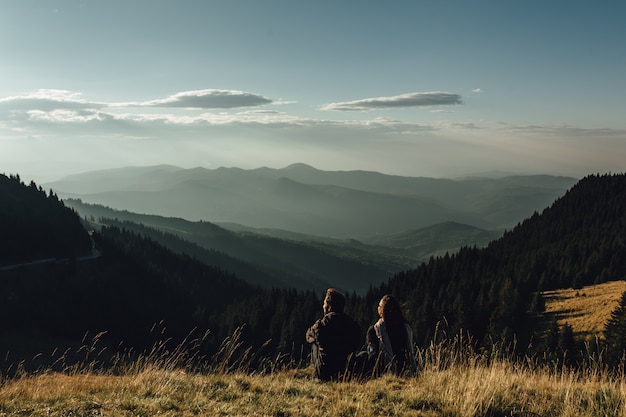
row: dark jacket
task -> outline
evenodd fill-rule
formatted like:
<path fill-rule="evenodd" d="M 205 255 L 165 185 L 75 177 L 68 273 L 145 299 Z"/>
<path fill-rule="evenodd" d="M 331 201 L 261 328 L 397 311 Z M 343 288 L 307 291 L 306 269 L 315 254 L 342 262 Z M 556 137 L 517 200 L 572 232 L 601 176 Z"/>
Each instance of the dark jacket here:
<path fill-rule="evenodd" d="M 315 373 L 317 377 L 323 380 L 336 379 L 345 371 L 349 356 L 355 352 L 360 346 L 360 329 L 357 323 L 351 318 L 343 313 L 330 312 L 321 319 L 317 320 L 306 332 L 306 338 L 307 342 L 312 344 L 312 361 L 315 369 Z"/>

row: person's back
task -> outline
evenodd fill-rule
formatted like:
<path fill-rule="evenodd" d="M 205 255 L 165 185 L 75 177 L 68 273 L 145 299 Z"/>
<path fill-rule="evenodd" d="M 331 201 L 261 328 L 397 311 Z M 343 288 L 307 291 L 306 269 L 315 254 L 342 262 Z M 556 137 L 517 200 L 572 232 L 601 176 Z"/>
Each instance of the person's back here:
<path fill-rule="evenodd" d="M 306 336 L 307 342 L 312 344 L 311 358 L 315 371 L 315 375 L 322 380 L 339 379 L 346 369 L 348 359 L 356 350 L 359 346 L 360 340 L 360 329 L 357 323 L 342 311 L 345 304 L 345 299 L 342 294 L 332 289 L 328 289 L 324 303 L 324 317 L 318 320 L 307 331 Z"/>
<path fill-rule="evenodd" d="M 372 326 L 368 330 L 366 337 L 369 360 L 374 363 L 372 371 L 376 374 L 387 369 L 396 374 L 416 371 L 416 365 L 412 342 L 413 336 L 412 330 L 403 315 L 399 304 L 395 298 L 386 294 L 381 300 L 377 310 L 381 318 Z"/>

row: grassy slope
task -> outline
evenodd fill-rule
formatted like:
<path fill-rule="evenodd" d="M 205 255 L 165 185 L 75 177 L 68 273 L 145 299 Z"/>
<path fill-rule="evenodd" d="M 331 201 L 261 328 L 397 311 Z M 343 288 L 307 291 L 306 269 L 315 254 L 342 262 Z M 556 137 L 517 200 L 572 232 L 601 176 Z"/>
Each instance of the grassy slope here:
<path fill-rule="evenodd" d="M 596 366 L 602 361 L 592 361 L 588 367 L 577 371 L 538 365 L 526 360 L 519 362 L 504 358 L 493 359 L 465 348 L 456 338 L 451 345 L 432 345 L 418 354 L 418 361 L 422 370 L 416 377 L 403 378 L 388 376 L 364 382 L 321 383 L 311 377 L 311 368 L 269 368 L 269 372 L 225 372 L 219 363 L 200 373 L 187 371 L 184 359 L 177 366 L 177 353 L 167 357 L 140 358 L 120 371 L 96 371 L 88 365 L 59 373 L 45 370 L 0 381 L 0 415 L 59 416 L 75 415 L 116 417 L 142 415 L 187 416 L 355 416 L 370 417 L 386 415 L 395 416 L 465 417 L 544 416 L 626 416 L 626 374 L 612 374 Z M 602 327 L 626 286 L 626 282 L 618 281 L 575 290 L 550 291 L 545 294 L 547 315 L 555 315 L 571 324 L 576 332 L 596 332 Z"/>
<path fill-rule="evenodd" d="M 527 366 L 498 361 L 489 365 L 467 364 L 440 369 L 428 367 L 417 378 L 400 378 L 388 376 L 366 382 L 320 383 L 310 378 L 308 369 L 280 371 L 265 375 L 211 373 L 197 374 L 174 370 L 144 368 L 121 375 L 85 373 L 66 374 L 48 373 L 5 381 L 0 384 L 0 415 L 59 416 L 77 415 L 84 416 L 104 415 L 109 416 L 161 415 L 168 416 L 376 416 L 579 416 L 624 415 L 626 400 L 626 382 L 595 373 L 576 374 L 545 369 L 531 370 Z"/>
<path fill-rule="evenodd" d="M 575 336 L 585 338 L 600 336 L 612 311 L 617 308 L 622 295 L 626 289 L 626 281 L 613 281 L 597 285 L 584 287 L 580 289 L 564 289 L 552 291 L 547 291 L 543 293 L 546 305 L 544 316 L 549 320 L 555 317 L 559 325 L 567 323 L 572 326 Z"/>

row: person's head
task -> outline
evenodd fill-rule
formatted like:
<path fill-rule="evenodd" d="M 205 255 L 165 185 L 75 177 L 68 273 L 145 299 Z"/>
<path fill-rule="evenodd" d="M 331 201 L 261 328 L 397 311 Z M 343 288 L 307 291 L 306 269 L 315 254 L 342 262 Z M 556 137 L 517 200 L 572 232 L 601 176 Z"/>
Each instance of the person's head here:
<path fill-rule="evenodd" d="M 400 304 L 396 298 L 391 295 L 387 294 L 381 298 L 378 307 L 378 313 L 381 318 L 386 322 L 391 323 L 402 323 L 406 322 Z"/>
<path fill-rule="evenodd" d="M 326 292 L 324 300 L 323 309 L 325 314 L 330 312 L 341 313 L 343 312 L 345 305 L 345 296 L 340 292 L 333 288 L 329 288 Z"/>

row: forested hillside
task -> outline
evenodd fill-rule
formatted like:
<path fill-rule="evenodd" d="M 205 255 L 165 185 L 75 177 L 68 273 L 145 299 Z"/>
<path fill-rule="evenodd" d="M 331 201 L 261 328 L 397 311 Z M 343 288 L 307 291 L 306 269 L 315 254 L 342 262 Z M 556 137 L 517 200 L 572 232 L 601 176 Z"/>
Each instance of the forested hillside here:
<path fill-rule="evenodd" d="M 289 285 L 295 287 L 312 288 L 309 284 L 322 281 L 343 288 L 356 289 L 359 293 L 371 285 L 377 285 L 396 272 L 414 268 L 431 257 L 455 252 L 462 246 L 485 246 L 502 235 L 502 231 L 486 230 L 459 223 L 447 222 L 393 234 L 383 233 L 358 239 L 339 239 L 322 236 L 305 234 L 279 229 L 260 229 L 233 223 L 216 224 L 206 221 L 193 222 L 183 219 L 135 213 L 94 204 L 89 204 L 77 199 L 66 199 L 65 204 L 74 209 L 83 217 L 100 223 L 129 222 L 160 231 L 161 235 L 152 234 L 157 239 L 177 251 L 167 240 L 165 235 L 172 234 L 184 240 L 195 243 L 204 248 L 220 252 L 258 266 L 264 265 L 283 277 L 272 279 L 268 283 L 282 282 L 279 286 Z M 325 255 L 331 255 L 326 263 L 333 263 L 337 266 L 319 272 L 320 262 L 310 262 Z M 263 276 L 254 281 L 263 284 Z M 144 229 L 140 233 L 151 233 Z"/>
<path fill-rule="evenodd" d="M 207 263 L 230 271 L 248 282 L 269 288 L 287 288 L 323 290 L 329 286 L 334 286 L 342 290 L 353 290 L 362 294 L 371 286 L 376 286 L 388 279 L 393 273 L 414 267 L 421 262 L 401 251 L 388 250 L 348 241 L 313 242 L 271 237 L 263 234 L 246 231 L 236 232 L 228 230 L 206 221 L 192 222 L 184 219 L 132 213 L 70 199 L 65 203 L 91 222 L 96 229 L 102 226 L 113 225 L 131 230 L 151 238 L 178 253 L 187 253 Z"/>
<path fill-rule="evenodd" d="M 399 274 L 391 279 L 385 290 L 397 294 L 402 294 L 409 310 L 418 335 L 426 340 L 431 336 L 436 323 L 445 317 L 452 333 L 464 328 L 480 340 L 512 340 L 513 335 L 531 337 L 534 330 L 528 314 L 534 292 L 545 289 L 573 287 L 626 278 L 626 175 L 599 175 L 586 177 L 542 213 L 536 213 L 484 249 L 466 248 L 454 255 L 432 260 L 416 269 Z"/>
<path fill-rule="evenodd" d="M 53 192 L 46 193 L 43 189 L 32 182 L 27 186 L 22 182 L 19 176 L 10 176 L 0 175 L 0 266 L 34 261 L 47 258 L 69 258 L 88 254 L 91 249 L 91 241 L 74 212 L 63 204 Z"/>

